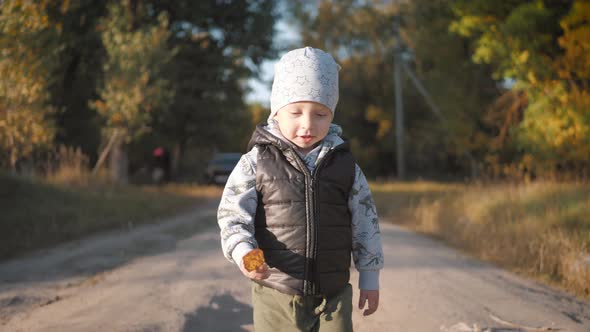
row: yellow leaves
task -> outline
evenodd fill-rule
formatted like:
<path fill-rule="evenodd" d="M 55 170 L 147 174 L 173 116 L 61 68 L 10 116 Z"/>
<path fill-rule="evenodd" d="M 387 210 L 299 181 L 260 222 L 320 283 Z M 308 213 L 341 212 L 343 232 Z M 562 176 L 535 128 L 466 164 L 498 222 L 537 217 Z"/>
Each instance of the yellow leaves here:
<path fill-rule="evenodd" d="M 579 163 L 588 163 L 590 156 L 590 96 L 584 83 L 590 79 L 590 26 L 588 22 L 590 18 L 590 3 L 586 1 L 575 1 L 569 13 L 559 22 L 564 33 L 558 40 L 560 46 L 564 51 L 552 59 L 547 71 L 550 75 L 543 76 L 541 72 L 527 68 L 532 61 L 532 55 L 538 63 L 539 57 L 533 53 L 525 56 L 522 52 L 515 54 L 512 58 L 517 68 L 521 68 L 521 73 L 525 74 L 523 79 L 527 84 L 523 85 L 530 96 L 524 119 L 519 127 L 518 134 L 519 143 L 539 160 L 553 164 L 562 163 L 574 164 Z"/>
<path fill-rule="evenodd" d="M 392 130 L 393 122 L 390 120 L 384 119 L 380 121 L 379 120 L 378 126 L 379 124 L 378 130 L 376 136 L 378 138 L 382 138 L 388 135 Z"/>
<path fill-rule="evenodd" d="M 252 127 L 264 121 L 266 117 L 267 117 L 269 113 L 268 110 L 258 103 L 254 103 L 256 104 L 249 105 L 248 110 L 250 114 L 250 116 Z"/>
<path fill-rule="evenodd" d="M 119 113 L 115 113 L 111 115 L 110 119 L 110 123 L 114 126 L 121 126 L 123 122 L 123 118 L 121 114 Z"/>
<path fill-rule="evenodd" d="M 590 16 L 590 2 L 583 0 L 576 0 L 573 5 L 568 16 L 567 16 L 562 20 L 561 24 L 563 28 L 574 26 L 578 24 L 581 24 L 588 20 Z"/>
<path fill-rule="evenodd" d="M 560 82 L 544 82 L 544 90 L 551 93 L 538 93 L 530 99 L 536 101 L 527 108 L 524 120 L 520 127 L 519 141 L 540 157 L 555 162 L 587 162 L 590 155 L 590 112 L 586 106 L 589 102 L 587 93 L 573 93 L 567 90 L 565 85 Z"/>
<path fill-rule="evenodd" d="M 590 3 L 585 1 L 576 1 L 572 7 L 570 12 L 560 23 L 564 33 L 558 40 L 560 46 L 565 50 L 565 54 L 560 58 L 557 64 L 557 69 L 560 77 L 567 79 L 590 79 L 590 24 L 586 23 L 590 20 Z"/>
<path fill-rule="evenodd" d="M 97 111 L 101 114 L 106 114 L 107 110 L 107 108 L 106 103 L 105 103 L 101 100 L 96 100 L 98 101 L 94 101 L 94 105 Z"/>
<path fill-rule="evenodd" d="M 528 50 L 524 50 L 526 51 L 521 52 L 519 56 L 517 58 L 517 63 L 520 64 L 525 64 L 528 60 L 530 55 Z"/>
<path fill-rule="evenodd" d="M 376 122 L 379 120 L 378 119 L 382 113 L 382 110 L 379 108 L 373 105 L 369 105 L 367 108 L 366 113 L 366 119 L 372 122 Z"/>
<path fill-rule="evenodd" d="M 469 37 L 484 24 L 484 20 L 482 16 L 464 15 L 460 20 L 452 22 L 449 28 L 450 31 L 458 34 L 465 37 Z"/>
<path fill-rule="evenodd" d="M 477 46 L 473 55 L 474 62 L 479 63 L 491 63 L 496 53 L 500 47 L 498 39 L 492 33 L 486 33 L 481 36 L 477 42 Z"/>
<path fill-rule="evenodd" d="M 569 99 L 570 99 L 568 94 L 561 94 L 557 96 L 557 100 L 561 103 L 562 106 L 567 106 Z"/>
<path fill-rule="evenodd" d="M 538 82 L 535 73 L 532 71 L 528 71 L 527 74 L 527 78 L 529 83 L 534 86 L 535 84 L 536 86 Z"/>
<path fill-rule="evenodd" d="M 0 19 L 6 27 L 9 34 L 17 34 L 20 32 L 37 32 L 49 27 L 50 25 L 49 18 L 46 11 L 47 3 L 46 1 L 37 2 L 35 1 L 12 1 L 8 0 L 2 2 Z M 15 13 L 19 13 L 19 15 L 14 15 Z"/>
<path fill-rule="evenodd" d="M 68 0 L 64 0 L 60 8 L 60 12 L 63 14 L 67 13 L 68 9 L 69 9 L 70 1 Z"/>
<path fill-rule="evenodd" d="M 28 107 L 21 107 L 17 109 L 7 110 L 0 114 L 0 149 L 8 151 L 11 156 L 11 160 L 17 160 L 28 157 L 36 149 L 43 147 L 47 147 L 52 144 L 55 133 L 55 129 L 52 123 L 46 119 L 45 113 L 51 110 L 38 110 Z"/>
<path fill-rule="evenodd" d="M 51 78 L 50 74 L 55 64 L 53 54 L 55 42 L 52 38 L 55 31 L 49 20 L 47 13 L 48 2 L 22 1 L 3 1 L 0 7 L 0 39 L 2 47 L 2 56 L 0 61 L 0 150 L 8 151 L 11 163 L 16 163 L 20 159 L 28 157 L 36 150 L 48 147 L 52 144 L 55 133 L 55 127 L 49 116 L 57 110 L 48 105 L 49 95 L 48 88 Z"/>
<path fill-rule="evenodd" d="M 376 138 L 382 138 L 388 135 L 392 131 L 393 123 L 391 119 L 391 115 L 390 115 L 385 112 L 381 108 L 374 105 L 369 105 L 366 110 L 365 115 L 366 119 L 371 122 L 377 123 L 378 129 L 376 134 Z"/>

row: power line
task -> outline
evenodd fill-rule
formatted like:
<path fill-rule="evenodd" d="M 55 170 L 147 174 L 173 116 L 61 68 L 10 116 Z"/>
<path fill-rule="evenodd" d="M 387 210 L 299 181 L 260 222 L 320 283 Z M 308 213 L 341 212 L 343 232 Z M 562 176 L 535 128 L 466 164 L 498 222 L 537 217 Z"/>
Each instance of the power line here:
<path fill-rule="evenodd" d="M 403 102 L 401 72 L 402 68 L 406 73 L 415 87 L 423 98 L 431 110 L 439 119 L 448 133 L 452 135 L 448 122 L 426 89 L 409 67 L 404 58 L 405 45 L 404 45 L 400 35 L 400 12 L 398 11 L 393 20 L 394 30 L 394 35 L 396 40 L 396 44 L 394 52 L 394 74 L 395 96 L 396 144 L 397 172 L 397 177 L 401 180 L 405 179 L 405 172 L 404 123 Z M 471 177 L 477 177 L 477 164 L 472 154 L 467 150 L 463 151 L 471 163 Z"/>

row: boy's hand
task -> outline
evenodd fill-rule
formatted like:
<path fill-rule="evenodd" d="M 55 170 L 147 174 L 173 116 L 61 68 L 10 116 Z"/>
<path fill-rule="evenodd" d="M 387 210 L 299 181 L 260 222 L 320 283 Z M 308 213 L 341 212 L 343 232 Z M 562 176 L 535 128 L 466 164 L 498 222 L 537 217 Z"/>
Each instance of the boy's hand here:
<path fill-rule="evenodd" d="M 379 290 L 360 290 L 359 309 L 363 310 L 367 301 L 368 303 L 368 309 L 364 310 L 363 316 L 367 316 L 373 314 L 377 310 L 379 302 Z"/>
<path fill-rule="evenodd" d="M 243 260 L 241 261 L 240 262 L 239 267 L 242 273 L 248 278 L 256 280 L 262 280 L 267 279 L 270 275 L 269 266 L 265 263 L 264 263 L 259 267 L 256 269 L 248 272 L 244 266 Z"/>

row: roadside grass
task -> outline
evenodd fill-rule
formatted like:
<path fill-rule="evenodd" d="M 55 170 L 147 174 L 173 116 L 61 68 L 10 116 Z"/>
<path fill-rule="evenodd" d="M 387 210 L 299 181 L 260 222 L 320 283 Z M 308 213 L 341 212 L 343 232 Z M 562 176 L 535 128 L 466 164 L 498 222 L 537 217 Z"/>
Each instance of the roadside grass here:
<path fill-rule="evenodd" d="M 475 256 L 512 270 L 561 287 L 584 298 L 590 298 L 590 183 L 537 182 L 529 184 L 468 184 L 419 181 L 415 182 L 394 182 L 371 185 L 378 211 L 382 218 L 440 239 Z M 222 191 L 221 187 L 173 184 L 161 186 L 121 186 L 108 183 L 105 176 L 89 176 L 88 172 L 76 172 L 62 167 L 58 172 L 41 180 L 17 177 L 0 172 L 0 260 L 15 257 L 34 250 L 48 247 L 66 241 L 81 239 L 85 236 L 107 230 L 126 229 L 180 213 L 199 205 L 217 201 Z"/>
<path fill-rule="evenodd" d="M 590 183 L 539 182 L 518 185 L 512 184 L 449 184 L 429 182 L 371 184 L 379 214 L 384 218 L 422 233 L 438 238 L 475 256 L 544 282 L 558 286 L 584 298 L 590 298 Z"/>
<path fill-rule="evenodd" d="M 8 259 L 37 249 L 44 248 L 63 242 L 78 239 L 101 231 L 117 229 L 127 229 L 134 226 L 158 221 L 162 217 L 170 216 L 184 212 L 196 206 L 213 202 L 220 197 L 222 188 L 215 187 L 186 185 L 145 186 L 117 186 L 102 182 L 92 183 L 88 181 L 56 181 L 55 178 L 44 180 L 25 178 L 0 173 L 0 259 Z"/>

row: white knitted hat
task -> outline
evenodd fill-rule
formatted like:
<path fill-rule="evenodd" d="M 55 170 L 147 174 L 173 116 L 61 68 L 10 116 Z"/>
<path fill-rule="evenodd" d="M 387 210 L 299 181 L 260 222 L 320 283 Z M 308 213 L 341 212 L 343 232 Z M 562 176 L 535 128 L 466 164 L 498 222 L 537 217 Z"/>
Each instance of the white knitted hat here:
<path fill-rule="evenodd" d="M 293 50 L 285 54 L 275 66 L 275 74 L 272 87 L 271 96 L 271 113 L 268 119 L 272 119 L 278 110 L 287 104 L 300 101 L 312 101 L 322 104 L 334 112 L 339 98 L 338 89 L 338 72 L 341 68 L 335 61 L 331 55 L 321 50 L 310 47 L 306 47 Z"/>

